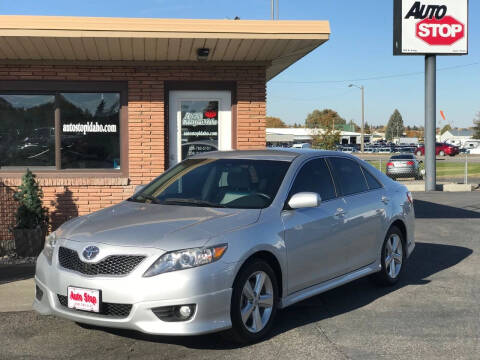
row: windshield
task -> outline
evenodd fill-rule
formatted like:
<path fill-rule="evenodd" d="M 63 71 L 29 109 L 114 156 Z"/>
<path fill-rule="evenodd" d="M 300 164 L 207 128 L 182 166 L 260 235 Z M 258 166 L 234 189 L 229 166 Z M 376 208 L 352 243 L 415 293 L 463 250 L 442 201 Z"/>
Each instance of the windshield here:
<path fill-rule="evenodd" d="M 251 208 L 258 209 L 268 207 L 274 198 L 289 166 L 290 162 L 280 161 L 232 159 L 187 159 L 163 174 L 129 199 L 131 201 L 170 205 L 239 208 Z"/>

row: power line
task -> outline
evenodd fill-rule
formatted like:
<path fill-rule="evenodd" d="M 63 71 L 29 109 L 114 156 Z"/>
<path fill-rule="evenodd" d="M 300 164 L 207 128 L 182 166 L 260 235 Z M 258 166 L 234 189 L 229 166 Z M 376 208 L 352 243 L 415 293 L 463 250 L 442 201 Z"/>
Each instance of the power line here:
<path fill-rule="evenodd" d="M 420 72 L 416 72 L 395 74 L 380 76 L 369 77 L 352 79 L 338 80 L 328 80 L 306 81 L 280 81 L 272 80 L 272 83 L 276 83 L 301 84 L 315 84 L 326 83 L 324 84 L 333 83 L 341 83 L 350 82 L 367 81 L 378 80 L 394 78 L 422 75 L 425 73 L 422 71 Z M 469 63 L 471 64 L 459 65 L 451 66 L 437 69 L 437 71 L 445 71 L 474 66 L 480 65 L 480 60 L 479 62 Z"/>

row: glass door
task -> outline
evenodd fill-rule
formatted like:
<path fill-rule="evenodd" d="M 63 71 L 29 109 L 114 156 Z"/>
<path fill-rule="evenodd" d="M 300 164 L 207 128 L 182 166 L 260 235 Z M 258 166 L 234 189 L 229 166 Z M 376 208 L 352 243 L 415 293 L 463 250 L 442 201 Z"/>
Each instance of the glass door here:
<path fill-rule="evenodd" d="M 190 156 L 203 152 L 221 150 L 231 150 L 232 134 L 231 127 L 231 93 L 228 91 L 171 91 L 169 97 L 170 114 L 169 115 L 169 165 L 170 167 Z"/>

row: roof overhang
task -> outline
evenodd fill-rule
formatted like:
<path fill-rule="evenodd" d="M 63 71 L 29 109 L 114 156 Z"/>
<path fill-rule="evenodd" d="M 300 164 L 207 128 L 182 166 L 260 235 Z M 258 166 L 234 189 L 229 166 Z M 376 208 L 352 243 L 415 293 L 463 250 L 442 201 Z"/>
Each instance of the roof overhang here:
<path fill-rule="evenodd" d="M 328 40 L 330 33 L 329 21 L 282 21 L 244 20 L 214 20 L 127 18 L 59 17 L 49 16 L 17 16 L 5 15 L 0 17 L 0 61 L 24 60 L 29 61 L 70 61 L 83 62 L 87 61 L 150 62 L 180 61 L 197 62 L 197 48 L 210 48 L 210 53 L 205 63 L 220 62 L 234 62 L 263 63 L 267 65 L 267 80 L 271 79 L 298 60 Z"/>

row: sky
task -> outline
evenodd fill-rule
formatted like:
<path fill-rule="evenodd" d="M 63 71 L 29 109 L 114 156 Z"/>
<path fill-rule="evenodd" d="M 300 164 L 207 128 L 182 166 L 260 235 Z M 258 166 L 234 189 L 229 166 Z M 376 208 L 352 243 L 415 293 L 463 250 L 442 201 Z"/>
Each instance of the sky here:
<path fill-rule="evenodd" d="M 304 123 L 306 117 L 313 109 L 333 108 L 344 118 L 359 123 L 361 118 L 361 98 L 359 89 L 347 87 L 351 83 L 365 86 L 365 118 L 369 124 L 384 125 L 396 107 L 402 115 L 405 125 L 424 125 L 424 58 L 420 56 L 392 56 L 393 10 L 393 0 L 280 0 L 279 11 L 280 20 L 330 20 L 332 34 L 330 40 L 270 81 L 267 85 L 267 115 L 279 117 L 289 124 Z M 270 19 L 270 0 L 138 0 L 134 2 L 125 0 L 85 0 L 79 1 L 37 0 L 0 0 L 0 14 L 127 17 L 231 19 L 238 15 L 241 19 Z M 474 0 L 470 2 L 469 45 L 469 56 L 438 56 L 437 61 L 437 109 L 444 111 L 448 121 L 456 127 L 471 127 L 476 113 L 480 111 L 480 23 L 474 15 L 480 15 L 480 1 Z M 437 114 L 437 126 L 447 125 Z"/>

